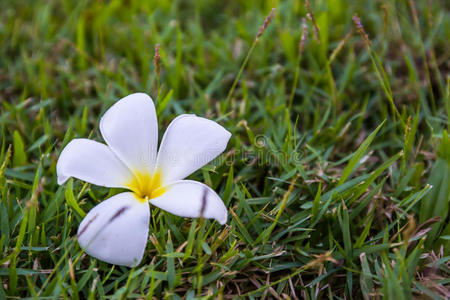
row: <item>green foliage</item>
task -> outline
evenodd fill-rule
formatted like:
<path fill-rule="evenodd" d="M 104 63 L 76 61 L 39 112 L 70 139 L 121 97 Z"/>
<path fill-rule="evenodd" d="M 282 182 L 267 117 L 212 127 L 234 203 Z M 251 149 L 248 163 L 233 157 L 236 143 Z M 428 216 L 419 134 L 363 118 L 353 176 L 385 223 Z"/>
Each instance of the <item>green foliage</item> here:
<path fill-rule="evenodd" d="M 448 224 L 449 209 L 450 203 L 450 190 L 449 186 L 450 178 L 450 144 L 447 132 L 444 130 L 442 134 L 442 139 L 438 151 L 438 159 L 435 161 L 430 173 L 428 184 L 432 187 L 431 191 L 427 194 L 422 202 L 420 213 L 419 215 L 422 222 L 433 217 L 440 217 L 440 220 L 433 225 L 431 230 L 427 237 L 429 246 L 434 241 L 439 238 L 442 227 Z M 438 249 L 442 242 L 442 240 L 435 243 L 435 248 Z M 445 249 L 446 253 L 449 253 L 450 249 L 446 246 Z"/>
<path fill-rule="evenodd" d="M 15 129 L 13 136 L 13 142 L 14 148 L 13 146 L 14 151 L 13 160 L 13 165 L 16 167 L 25 165 L 27 162 L 27 157 L 25 151 L 24 143 L 18 131 L 16 130 Z"/>
<path fill-rule="evenodd" d="M 450 122 L 450 83 L 447 70 L 450 17 L 443 1 L 309 1 L 318 29 L 316 33 L 304 1 L 161 1 L 39 1 L 0 1 L 0 236 L 0 299 L 21 298 L 117 299 L 136 298 L 147 299 L 281 298 L 399 299 L 448 297 L 450 235 L 449 212 Z M 74 137 L 102 140 L 98 128 L 101 115 L 117 100 L 133 92 L 147 92 L 155 100 L 161 133 L 178 113 L 193 113 L 217 121 L 233 134 L 225 153 L 190 177 L 204 182 L 219 193 L 230 213 L 226 227 L 209 220 L 184 219 L 151 207 L 150 234 L 142 264 L 132 269 L 107 264 L 84 254 L 76 242 L 76 232 L 83 217 L 94 205 L 118 192 L 71 179 L 63 187 L 56 184 L 56 162 L 63 147 Z M 255 43 L 255 37 L 272 7 L 276 8 L 274 18 Z M 157 77 L 153 60 L 155 45 L 160 44 L 161 72 Z M 299 54 L 302 31 L 302 18 L 306 18 L 308 36 Z M 351 18 L 357 13 L 369 41 Z"/>

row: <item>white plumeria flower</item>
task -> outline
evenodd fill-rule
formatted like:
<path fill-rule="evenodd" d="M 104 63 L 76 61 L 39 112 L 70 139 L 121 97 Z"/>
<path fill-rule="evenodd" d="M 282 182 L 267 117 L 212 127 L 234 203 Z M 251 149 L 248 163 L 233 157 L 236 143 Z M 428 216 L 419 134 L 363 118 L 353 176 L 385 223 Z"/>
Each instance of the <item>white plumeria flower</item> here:
<path fill-rule="evenodd" d="M 157 118 L 153 101 L 147 94 L 136 93 L 119 100 L 105 113 L 100 122 L 100 131 L 107 145 L 88 139 L 73 139 L 61 152 L 57 165 L 58 184 L 64 184 L 71 176 L 99 186 L 125 188 L 131 190 L 116 195 L 100 203 L 89 212 L 81 223 L 78 230 L 78 242 L 85 252 L 94 257 L 109 263 L 128 266 L 136 266 L 142 260 L 148 237 L 150 214 L 149 203 L 173 214 L 184 217 L 202 217 L 215 219 L 221 224 L 225 224 L 227 217 L 227 210 L 221 198 L 209 187 L 199 182 L 183 179 L 212 160 L 224 151 L 231 134 L 216 122 L 193 115 L 183 114 L 174 119 L 167 128 L 157 152 L 158 134 Z"/>

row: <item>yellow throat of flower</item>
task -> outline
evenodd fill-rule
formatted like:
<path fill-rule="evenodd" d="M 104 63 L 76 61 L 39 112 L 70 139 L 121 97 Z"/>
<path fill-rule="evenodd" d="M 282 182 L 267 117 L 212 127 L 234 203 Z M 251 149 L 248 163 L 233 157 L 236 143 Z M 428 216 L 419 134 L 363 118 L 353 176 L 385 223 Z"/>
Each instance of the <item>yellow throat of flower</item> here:
<path fill-rule="evenodd" d="M 165 192 L 165 188 L 162 187 L 162 183 L 161 172 L 157 171 L 153 174 L 144 173 L 146 174 L 138 172 L 134 172 L 135 176 L 128 185 L 129 189 L 133 192 L 138 200 L 143 202 L 147 200 L 161 196 Z"/>

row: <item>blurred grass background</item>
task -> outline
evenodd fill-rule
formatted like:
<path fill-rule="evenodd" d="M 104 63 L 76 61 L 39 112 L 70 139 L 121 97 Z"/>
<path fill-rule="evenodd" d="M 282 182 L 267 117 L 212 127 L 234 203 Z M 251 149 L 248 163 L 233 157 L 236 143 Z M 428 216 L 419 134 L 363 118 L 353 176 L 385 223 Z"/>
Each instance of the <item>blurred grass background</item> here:
<path fill-rule="evenodd" d="M 123 1 L 5 1 L 0 1 L 0 281 L 0 299 L 21 297 L 78 299 L 119 298 L 274 298 L 278 299 L 363 298 L 410 299 L 414 297 L 449 298 L 450 227 L 449 222 L 450 181 L 449 102 L 449 5 L 444 1 L 364 1 L 318 0 L 306 5 L 304 1 Z M 216 120 L 233 134 L 225 154 L 190 177 L 206 182 L 220 194 L 229 210 L 229 221 L 224 227 L 208 220 L 193 220 L 176 217 L 152 207 L 151 233 L 142 264 L 134 269 L 109 265 L 83 254 L 74 238 L 84 212 L 118 191 L 96 187 L 76 180 L 61 187 L 56 184 L 55 164 L 62 147 L 74 137 L 87 137 L 102 141 L 98 128 L 100 116 L 117 100 L 133 92 L 148 92 L 156 102 L 161 133 L 175 116 L 185 111 Z M 273 7 L 275 16 L 255 45 L 246 65 L 242 64 L 263 22 Z M 161 66 L 159 94 L 153 58 L 156 44 L 160 44 Z M 308 34 L 299 53 L 303 17 L 306 21 Z M 244 69 L 233 93 L 229 93 L 242 65 Z M 358 26 L 356 12 L 363 27 Z"/>

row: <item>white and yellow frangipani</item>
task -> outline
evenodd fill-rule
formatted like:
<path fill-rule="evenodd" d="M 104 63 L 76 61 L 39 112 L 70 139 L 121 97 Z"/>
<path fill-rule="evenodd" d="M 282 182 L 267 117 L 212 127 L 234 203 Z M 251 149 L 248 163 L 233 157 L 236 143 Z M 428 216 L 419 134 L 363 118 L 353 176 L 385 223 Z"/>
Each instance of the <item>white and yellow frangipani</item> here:
<path fill-rule="evenodd" d="M 227 217 L 227 210 L 221 198 L 210 188 L 203 183 L 183 179 L 212 160 L 224 151 L 231 135 L 228 131 L 214 121 L 188 114 L 180 115 L 170 123 L 163 137 L 158 151 L 158 129 L 157 118 L 153 101 L 149 96 L 143 93 L 136 93 L 123 98 L 109 108 L 100 121 L 100 131 L 107 145 L 88 139 L 74 139 L 62 150 L 57 163 L 58 184 L 62 184 L 72 177 L 100 186 L 129 189 L 100 203 L 89 212 L 80 224 L 78 231 L 78 242 L 85 252 L 94 257 L 109 263 L 128 266 L 136 266 L 142 260 L 148 237 L 150 214 L 149 203 L 175 215 L 194 218 L 199 217 L 216 219 L 220 224 L 225 224 Z"/>

